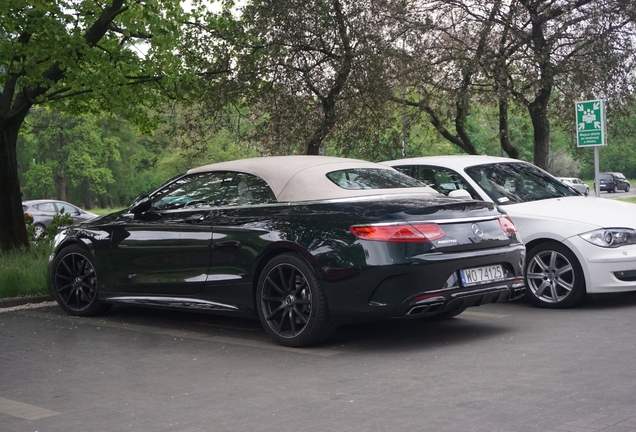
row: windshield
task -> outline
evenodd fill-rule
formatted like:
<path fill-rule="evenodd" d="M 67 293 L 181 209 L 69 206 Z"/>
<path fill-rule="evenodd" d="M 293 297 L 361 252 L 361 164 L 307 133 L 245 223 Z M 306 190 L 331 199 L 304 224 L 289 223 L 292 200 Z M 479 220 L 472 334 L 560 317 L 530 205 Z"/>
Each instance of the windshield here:
<path fill-rule="evenodd" d="M 397 171 L 384 169 L 366 168 L 355 168 L 330 172 L 326 175 L 332 182 L 344 189 L 386 189 L 399 188 L 426 187 L 426 184 L 412 177 Z"/>
<path fill-rule="evenodd" d="M 580 196 L 578 192 L 559 181 L 534 165 L 516 162 L 518 163 L 501 163 L 475 166 L 466 168 L 466 172 L 484 191 L 496 204 L 503 205 L 533 201 L 566 196 Z"/>

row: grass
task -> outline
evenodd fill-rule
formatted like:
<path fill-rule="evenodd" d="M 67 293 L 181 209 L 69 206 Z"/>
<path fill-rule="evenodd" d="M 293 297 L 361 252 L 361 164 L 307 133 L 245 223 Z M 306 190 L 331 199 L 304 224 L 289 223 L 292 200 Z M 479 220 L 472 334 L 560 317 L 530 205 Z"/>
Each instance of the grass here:
<path fill-rule="evenodd" d="M 95 208 L 91 210 L 90 211 L 90 212 L 98 215 L 102 215 L 112 213 L 117 211 L 122 210 L 127 207 L 120 207 L 118 208 Z"/>
<path fill-rule="evenodd" d="M 22 297 L 36 295 L 48 294 L 46 282 L 46 276 L 48 256 L 51 252 L 51 246 L 46 241 L 36 245 L 32 245 L 29 249 L 25 249 L 8 253 L 0 252 L 0 298 Z"/>
<path fill-rule="evenodd" d="M 0 299 L 27 296 L 49 294 L 46 282 L 46 277 L 48 257 L 51 252 L 51 245 L 45 241 L 38 244 L 32 244 L 29 249 L 16 251 L 8 253 L 0 252 Z M 97 208 L 90 211 L 99 215 L 107 214 L 122 209 L 124 207 L 112 209 L 108 208 Z"/>
<path fill-rule="evenodd" d="M 636 197 L 627 197 L 623 198 L 615 198 L 618 200 L 627 202 L 636 204 Z"/>

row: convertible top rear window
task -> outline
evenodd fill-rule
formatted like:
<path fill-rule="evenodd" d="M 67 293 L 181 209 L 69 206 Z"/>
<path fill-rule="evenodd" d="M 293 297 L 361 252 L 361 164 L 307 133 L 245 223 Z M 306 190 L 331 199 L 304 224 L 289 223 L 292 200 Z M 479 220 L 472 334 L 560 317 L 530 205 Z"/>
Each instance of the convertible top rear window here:
<path fill-rule="evenodd" d="M 356 168 L 352 169 L 340 170 L 328 173 L 327 176 L 330 180 L 341 188 L 350 190 L 369 189 L 390 189 L 397 188 L 426 187 L 424 183 L 398 171 L 372 168 Z"/>

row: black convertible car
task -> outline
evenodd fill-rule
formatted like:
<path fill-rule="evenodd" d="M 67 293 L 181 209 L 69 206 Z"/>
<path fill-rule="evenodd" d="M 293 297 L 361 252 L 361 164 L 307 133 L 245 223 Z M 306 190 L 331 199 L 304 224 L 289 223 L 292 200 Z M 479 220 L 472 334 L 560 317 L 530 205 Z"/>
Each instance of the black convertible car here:
<path fill-rule="evenodd" d="M 140 197 L 127 209 L 67 228 L 56 237 L 54 254 L 50 258 L 50 288 L 59 305 L 70 315 L 88 316 L 100 314 L 116 303 L 199 310 L 245 317 L 258 317 L 269 336 L 285 346 L 304 346 L 319 343 L 332 336 L 338 324 L 382 319 L 430 317 L 451 318 L 471 306 L 521 297 L 525 290 L 522 273 L 525 250 L 510 219 L 491 203 L 445 197 L 412 178 L 384 165 L 350 159 L 318 156 L 283 156 L 238 160 L 194 168 L 146 196 Z"/>

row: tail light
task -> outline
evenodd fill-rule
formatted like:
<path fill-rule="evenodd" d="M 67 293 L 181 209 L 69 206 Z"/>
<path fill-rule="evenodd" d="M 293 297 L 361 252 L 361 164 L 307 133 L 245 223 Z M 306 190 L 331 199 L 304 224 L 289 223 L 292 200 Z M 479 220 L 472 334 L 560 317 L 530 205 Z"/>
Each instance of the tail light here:
<path fill-rule="evenodd" d="M 499 223 L 503 231 L 507 233 L 513 233 L 517 232 L 517 228 L 513 222 L 510 218 L 506 216 L 507 217 L 500 217 L 499 219 Z"/>
<path fill-rule="evenodd" d="M 366 240 L 392 242 L 426 242 L 442 238 L 446 235 L 443 229 L 438 225 L 433 223 L 421 224 L 413 224 L 403 223 L 405 224 L 351 226 L 350 231 L 358 238 Z"/>

